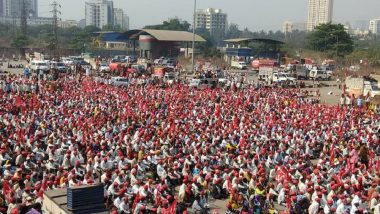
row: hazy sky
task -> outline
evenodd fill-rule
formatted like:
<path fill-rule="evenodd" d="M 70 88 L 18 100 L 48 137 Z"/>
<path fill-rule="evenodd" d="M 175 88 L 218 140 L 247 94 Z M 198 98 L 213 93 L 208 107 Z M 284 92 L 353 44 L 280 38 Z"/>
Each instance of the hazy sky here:
<path fill-rule="evenodd" d="M 228 14 L 228 19 L 229 23 L 237 23 L 241 29 L 248 27 L 251 31 L 266 30 L 277 30 L 281 29 L 283 21 L 288 20 L 296 22 L 306 22 L 307 16 L 307 0 L 198 0 L 197 9 L 203 9 L 208 7 L 219 8 Z M 146 25 L 158 24 L 169 18 L 176 17 L 192 22 L 193 0 L 114 0 L 114 7 L 123 9 L 129 15 L 131 28 L 140 28 Z M 350 22 L 356 26 L 358 21 L 368 20 L 373 18 L 380 17 L 380 0 L 335 0 L 334 5 L 334 10 L 333 21 L 343 23 Z M 61 4 L 62 20 L 70 19 L 81 20 L 84 16 L 85 0 L 56 0 Z M 53 0 L 39 0 L 40 8 L 40 16 L 51 16 L 49 5 Z"/>

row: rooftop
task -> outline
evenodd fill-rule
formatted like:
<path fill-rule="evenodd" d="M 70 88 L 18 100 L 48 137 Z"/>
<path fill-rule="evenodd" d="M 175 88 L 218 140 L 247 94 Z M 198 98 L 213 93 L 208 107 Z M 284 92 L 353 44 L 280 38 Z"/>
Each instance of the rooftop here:
<path fill-rule="evenodd" d="M 223 40 L 228 43 L 238 43 L 255 41 L 260 42 L 275 44 L 284 44 L 284 42 L 278 40 L 263 38 L 232 38 L 234 39 L 231 39 Z"/>
<path fill-rule="evenodd" d="M 135 30 L 131 30 L 124 33 L 124 35 L 131 39 L 136 40 L 137 40 L 139 35 L 150 35 L 159 41 L 183 42 L 189 42 L 193 41 L 193 34 L 189 32 L 185 31 L 181 31 L 163 30 L 142 29 L 137 29 Z M 195 42 L 205 42 L 206 40 L 201 37 L 202 36 L 196 35 L 195 36 Z"/>

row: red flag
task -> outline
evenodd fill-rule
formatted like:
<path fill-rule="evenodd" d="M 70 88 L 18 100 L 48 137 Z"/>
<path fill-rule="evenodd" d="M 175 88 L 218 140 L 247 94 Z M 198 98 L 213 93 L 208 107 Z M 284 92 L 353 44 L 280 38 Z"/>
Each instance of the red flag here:
<path fill-rule="evenodd" d="M 346 171 L 349 170 L 347 171 L 351 170 L 351 165 L 350 160 L 351 159 L 347 158 L 346 169 Z"/>
<path fill-rule="evenodd" d="M 335 157 L 335 153 L 333 145 L 330 150 L 330 165 L 333 165 Z"/>
<path fill-rule="evenodd" d="M 164 207 L 161 211 L 161 213 L 164 214 L 171 214 L 176 213 L 177 201 L 175 201 L 177 200 L 173 201 L 171 205 L 167 208 L 165 209 Z"/>
<path fill-rule="evenodd" d="M 221 109 L 219 104 L 216 104 L 214 115 L 215 117 L 219 117 L 220 115 Z"/>
<path fill-rule="evenodd" d="M 133 210 L 135 209 L 137 204 L 140 199 L 139 192 L 138 192 L 135 197 L 132 207 L 132 211 Z"/>

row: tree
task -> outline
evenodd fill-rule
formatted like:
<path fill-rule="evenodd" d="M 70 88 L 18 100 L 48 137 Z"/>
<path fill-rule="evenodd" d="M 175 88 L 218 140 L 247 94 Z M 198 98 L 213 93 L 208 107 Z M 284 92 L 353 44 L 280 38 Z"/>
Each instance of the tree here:
<path fill-rule="evenodd" d="M 11 45 L 13 47 L 20 49 L 20 52 L 21 56 L 25 56 L 25 49 L 24 49 L 29 43 L 29 41 L 26 35 L 22 34 L 21 34 L 17 36 L 13 41 Z"/>
<path fill-rule="evenodd" d="M 200 50 L 203 54 L 204 57 L 221 57 L 222 54 L 220 52 L 215 46 L 216 41 L 214 39 L 210 34 L 210 32 L 206 29 L 196 29 L 195 33 L 200 36 L 206 40 L 206 42 L 198 43 L 196 44 L 196 48 Z"/>
<path fill-rule="evenodd" d="M 28 38 L 24 35 L 20 35 L 16 37 L 13 41 L 11 45 L 13 47 L 17 48 L 22 49 L 29 44 L 29 42 Z"/>
<path fill-rule="evenodd" d="M 307 38 L 308 47 L 311 49 L 322 52 L 324 52 L 330 57 L 334 56 L 343 57 L 349 54 L 353 51 L 354 47 L 353 45 L 353 41 L 349 34 L 345 31 L 344 26 L 340 24 L 326 23 L 328 24 L 322 24 L 316 27 L 316 28 Z"/>
<path fill-rule="evenodd" d="M 162 30 L 166 30 L 183 31 L 189 31 L 190 27 L 190 25 L 187 21 L 183 21 L 177 18 L 173 18 L 166 21 L 165 20 L 162 24 L 156 25 L 145 26 L 144 29 L 149 29 Z"/>
<path fill-rule="evenodd" d="M 118 32 L 121 31 L 120 25 L 113 25 L 109 24 L 102 27 L 103 32 L 104 31 L 114 31 Z"/>
<path fill-rule="evenodd" d="M 239 30 L 239 26 L 236 24 L 231 23 L 227 31 L 226 36 L 227 39 L 240 38 L 242 34 L 242 32 L 243 31 Z"/>

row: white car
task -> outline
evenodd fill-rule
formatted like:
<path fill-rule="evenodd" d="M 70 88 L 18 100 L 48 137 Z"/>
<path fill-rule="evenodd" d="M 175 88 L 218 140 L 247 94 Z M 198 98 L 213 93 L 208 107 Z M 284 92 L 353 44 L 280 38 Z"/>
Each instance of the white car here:
<path fill-rule="evenodd" d="M 62 58 L 62 62 L 66 65 L 70 65 L 74 64 L 74 61 L 70 58 L 65 57 L 67 58 Z"/>
<path fill-rule="evenodd" d="M 30 63 L 30 67 L 32 71 L 42 70 L 43 71 L 47 71 L 49 70 L 48 65 L 45 61 L 33 61 Z"/>
<path fill-rule="evenodd" d="M 318 70 L 314 69 L 315 70 L 311 70 L 309 75 L 311 79 L 318 80 L 330 80 L 331 78 L 331 74 L 327 72 L 322 70 Z"/>
<path fill-rule="evenodd" d="M 231 63 L 231 67 L 234 68 L 241 70 L 243 70 L 247 69 L 247 63 L 243 61 L 234 61 Z"/>
<path fill-rule="evenodd" d="M 50 62 L 50 68 L 55 69 L 60 72 L 66 72 L 67 70 L 67 68 L 63 62 Z"/>
<path fill-rule="evenodd" d="M 105 63 L 101 63 L 99 66 L 99 71 L 102 72 L 109 72 L 110 70 L 110 69 L 109 65 Z"/>
<path fill-rule="evenodd" d="M 118 86 L 128 86 L 129 84 L 129 79 L 124 77 L 112 77 L 111 80 L 111 85 Z"/>
<path fill-rule="evenodd" d="M 174 73 L 166 73 L 163 78 L 163 81 L 169 84 L 173 84 L 176 78 L 176 74 Z"/>
<path fill-rule="evenodd" d="M 296 78 L 292 77 L 291 77 L 286 73 L 273 73 L 273 81 L 276 82 L 287 82 L 285 81 L 291 82 L 295 82 L 296 80 Z"/>

